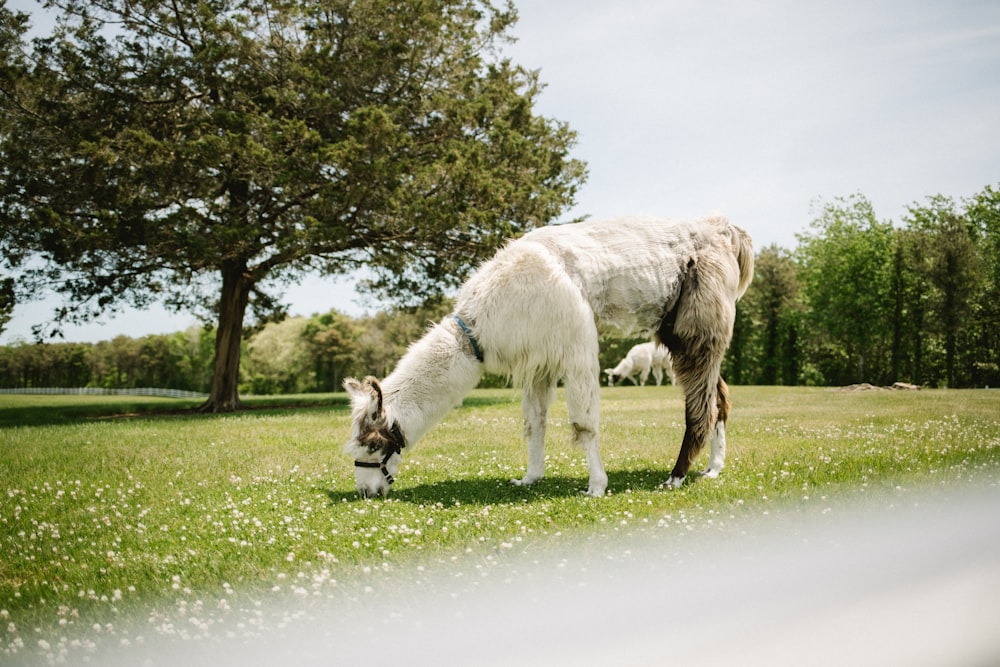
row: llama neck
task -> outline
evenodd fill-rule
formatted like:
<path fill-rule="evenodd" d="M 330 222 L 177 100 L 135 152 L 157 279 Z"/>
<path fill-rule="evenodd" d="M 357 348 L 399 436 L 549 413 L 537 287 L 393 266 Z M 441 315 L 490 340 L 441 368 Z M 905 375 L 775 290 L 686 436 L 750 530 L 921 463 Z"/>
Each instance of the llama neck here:
<path fill-rule="evenodd" d="M 410 347 L 393 372 L 382 381 L 386 413 L 398 423 L 409 445 L 414 444 L 466 396 L 478 383 L 482 374 L 482 365 L 463 348 L 451 322 L 447 320 L 434 326 L 422 339 Z"/>

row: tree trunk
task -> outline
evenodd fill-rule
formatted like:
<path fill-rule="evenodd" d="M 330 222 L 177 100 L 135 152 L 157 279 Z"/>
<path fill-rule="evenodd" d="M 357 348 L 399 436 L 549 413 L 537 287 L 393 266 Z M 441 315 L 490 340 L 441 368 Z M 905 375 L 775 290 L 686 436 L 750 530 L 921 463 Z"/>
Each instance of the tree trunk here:
<path fill-rule="evenodd" d="M 762 376 L 761 383 L 765 385 L 778 385 L 780 361 L 779 356 L 779 328 L 778 323 L 779 313 L 777 304 L 771 303 L 768 308 L 766 315 L 765 335 L 763 345 Z"/>
<path fill-rule="evenodd" d="M 904 281 L 905 259 L 899 233 L 897 233 L 892 282 L 893 304 L 893 314 L 891 352 L 891 382 L 902 380 L 902 350 L 904 331 Z"/>
<path fill-rule="evenodd" d="M 210 395 L 207 401 L 199 409 L 203 412 L 231 412 L 241 408 L 241 403 L 238 394 L 238 384 L 243 324 L 252 283 L 246 271 L 246 262 L 242 260 L 228 260 L 223 263 L 222 272 L 222 286 L 218 317 L 213 374 Z"/>
<path fill-rule="evenodd" d="M 956 373 L 957 336 L 954 325 L 950 323 L 947 326 L 945 338 L 946 380 L 948 388 L 954 388 L 958 386 Z"/>

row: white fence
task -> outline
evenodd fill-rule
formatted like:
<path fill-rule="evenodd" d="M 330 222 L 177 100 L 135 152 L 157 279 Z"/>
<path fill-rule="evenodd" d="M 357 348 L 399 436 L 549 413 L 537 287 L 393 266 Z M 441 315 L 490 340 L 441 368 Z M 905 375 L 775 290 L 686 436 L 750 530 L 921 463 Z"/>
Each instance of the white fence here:
<path fill-rule="evenodd" d="M 197 399 L 207 398 L 208 394 L 190 391 L 159 388 L 110 389 L 88 387 L 76 388 L 45 387 L 41 388 L 0 388 L 0 394 L 37 394 L 92 395 L 119 395 L 146 396 L 170 398 Z"/>

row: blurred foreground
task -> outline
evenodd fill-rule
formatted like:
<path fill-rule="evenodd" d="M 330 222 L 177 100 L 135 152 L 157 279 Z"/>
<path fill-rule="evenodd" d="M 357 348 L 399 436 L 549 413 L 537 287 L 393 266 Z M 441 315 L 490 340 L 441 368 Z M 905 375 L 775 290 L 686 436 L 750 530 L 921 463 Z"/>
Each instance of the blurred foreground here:
<path fill-rule="evenodd" d="M 400 577 L 340 604 L 322 602 L 265 635 L 192 642 L 162 640 L 87 657 L 92 664 L 234 665 L 578 665 L 713 664 L 724 665 L 980 665 L 1000 663 L 1000 488 L 990 487 L 915 489 L 854 503 L 834 502 L 821 511 L 790 508 L 712 528 L 614 542 L 600 539 L 561 545 L 543 553 L 512 554 L 486 573 L 429 568 L 419 586 Z"/>

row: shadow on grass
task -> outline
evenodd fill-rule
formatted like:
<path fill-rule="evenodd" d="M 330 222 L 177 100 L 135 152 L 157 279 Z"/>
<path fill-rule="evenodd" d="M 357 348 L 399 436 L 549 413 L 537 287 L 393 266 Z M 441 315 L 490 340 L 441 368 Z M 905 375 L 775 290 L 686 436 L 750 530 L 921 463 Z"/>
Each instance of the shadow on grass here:
<path fill-rule="evenodd" d="M 132 403 L 125 401 L 99 401 L 76 404 L 43 404 L 0 408 L 0 428 L 10 428 L 22 426 L 51 426 L 72 424 L 104 419 L 144 417 L 158 415 L 191 415 L 200 402 Z"/>
<path fill-rule="evenodd" d="M 410 487 L 398 485 L 392 489 L 389 497 L 397 501 L 421 505 L 440 503 L 446 507 L 460 505 L 496 505 L 525 503 L 552 498 L 584 497 L 587 486 L 587 477 L 550 476 L 530 486 L 516 486 L 508 478 L 484 477 L 443 481 Z M 629 491 L 657 491 L 669 478 L 669 469 L 638 469 L 608 472 L 610 492 L 615 495 Z M 357 502 L 366 502 L 353 490 L 346 492 L 334 488 L 323 491 L 333 504 Z M 688 485 L 696 480 L 699 475 L 693 472 L 688 478 Z"/>
<path fill-rule="evenodd" d="M 315 399 L 304 397 L 289 398 L 275 397 L 251 397 L 243 400 L 244 406 L 240 411 L 225 413 L 201 413 L 197 411 L 202 401 L 164 399 L 152 402 L 141 402 L 118 398 L 87 399 L 76 404 L 62 402 L 45 404 L 44 398 L 40 396 L 40 404 L 0 407 L 0 429 L 24 426 L 54 426 L 105 420 L 193 418 L 211 419 L 216 418 L 281 414 L 297 411 L 318 409 L 349 410 L 349 398 L 345 394 Z"/>

